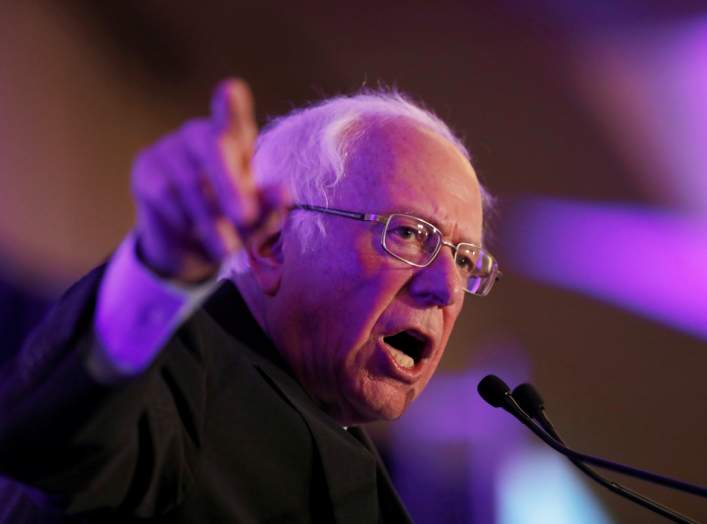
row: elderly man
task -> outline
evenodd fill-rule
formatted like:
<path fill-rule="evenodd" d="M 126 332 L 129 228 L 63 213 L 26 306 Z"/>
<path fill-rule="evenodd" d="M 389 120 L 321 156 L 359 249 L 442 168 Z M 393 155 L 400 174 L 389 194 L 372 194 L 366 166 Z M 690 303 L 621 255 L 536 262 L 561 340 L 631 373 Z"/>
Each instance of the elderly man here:
<path fill-rule="evenodd" d="M 69 291 L 5 373 L 0 392 L 0 470 L 41 489 L 65 512 L 99 522 L 151 519 L 155 522 L 405 522 L 409 519 L 360 424 L 398 418 L 424 388 L 437 367 L 467 293 L 485 296 L 498 276 L 496 261 L 482 246 L 483 209 L 487 199 L 462 144 L 439 119 L 396 94 L 374 93 L 331 99 L 276 120 L 256 139 L 252 99 L 245 82 L 225 81 L 214 96 L 211 119 L 192 121 L 141 154 L 132 173 L 138 223 L 106 266 L 91 273 Z M 226 278 L 216 286 L 219 269 Z"/>

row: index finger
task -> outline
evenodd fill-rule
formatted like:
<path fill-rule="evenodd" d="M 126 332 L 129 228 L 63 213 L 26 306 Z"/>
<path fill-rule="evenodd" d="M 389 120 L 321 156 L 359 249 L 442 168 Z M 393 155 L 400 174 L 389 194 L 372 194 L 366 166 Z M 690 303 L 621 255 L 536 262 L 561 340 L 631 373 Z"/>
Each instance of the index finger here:
<path fill-rule="evenodd" d="M 252 93 L 244 81 L 235 79 L 222 82 L 216 91 L 212 101 L 212 112 L 211 119 L 214 135 L 210 153 L 208 170 L 212 175 L 212 179 L 219 201 L 224 212 L 241 229 L 256 219 L 258 212 L 256 189 L 251 170 L 251 161 L 255 146 L 257 134 Z"/>
<path fill-rule="evenodd" d="M 211 110 L 213 123 L 217 132 L 238 140 L 243 144 L 253 146 L 257 135 L 257 127 L 255 119 L 254 102 L 252 92 L 246 82 L 241 79 L 229 79 L 220 83 L 212 100 Z"/>

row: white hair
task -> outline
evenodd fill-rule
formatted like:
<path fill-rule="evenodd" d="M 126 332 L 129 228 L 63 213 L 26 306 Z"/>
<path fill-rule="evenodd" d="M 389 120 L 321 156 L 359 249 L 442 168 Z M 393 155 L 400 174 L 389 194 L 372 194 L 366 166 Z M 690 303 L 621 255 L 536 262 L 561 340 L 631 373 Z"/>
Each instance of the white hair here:
<path fill-rule="evenodd" d="M 296 203 L 314 204 L 326 207 L 334 190 L 346 176 L 346 158 L 358 141 L 365 137 L 373 123 L 388 120 L 403 119 L 432 132 L 449 141 L 467 161 L 471 162 L 469 152 L 462 142 L 439 117 L 396 90 L 365 90 L 350 96 L 337 96 L 293 111 L 269 122 L 258 137 L 253 163 L 255 181 L 259 187 L 284 186 Z M 292 213 L 289 226 L 297 233 L 303 250 L 307 249 L 316 235 L 326 236 L 326 231 L 322 215 L 315 213 Z M 481 191 L 484 210 L 491 206 L 491 197 L 482 186 Z M 243 260 L 236 266 L 242 266 Z"/>

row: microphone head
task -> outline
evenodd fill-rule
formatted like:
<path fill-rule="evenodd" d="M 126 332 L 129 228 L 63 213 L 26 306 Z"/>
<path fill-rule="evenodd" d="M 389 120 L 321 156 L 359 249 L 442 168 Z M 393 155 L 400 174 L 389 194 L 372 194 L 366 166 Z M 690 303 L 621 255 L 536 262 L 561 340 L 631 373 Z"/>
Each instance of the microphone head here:
<path fill-rule="evenodd" d="M 507 395 L 510 395 L 510 389 L 506 383 L 498 377 L 494 375 L 486 375 L 479 383 L 477 387 L 477 391 L 482 398 L 493 407 L 502 407 L 506 402 Z"/>
<path fill-rule="evenodd" d="M 525 383 L 516 387 L 513 391 L 512 395 L 523 411 L 524 411 L 532 418 L 534 418 L 544 410 L 544 402 L 539 393 L 533 385 L 529 383 Z"/>

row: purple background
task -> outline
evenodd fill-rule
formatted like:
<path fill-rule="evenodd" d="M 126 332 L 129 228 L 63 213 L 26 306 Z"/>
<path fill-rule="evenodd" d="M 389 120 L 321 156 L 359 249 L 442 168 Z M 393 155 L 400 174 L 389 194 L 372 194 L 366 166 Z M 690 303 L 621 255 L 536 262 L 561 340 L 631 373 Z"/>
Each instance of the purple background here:
<path fill-rule="evenodd" d="M 3 360 L 17 347 L 22 336 L 63 287 L 106 257 L 132 225 L 129 167 L 139 149 L 188 118 L 206 111 L 212 85 L 226 75 L 244 76 L 254 88 L 260 123 L 303 102 L 381 82 L 398 87 L 425 101 L 465 137 L 483 181 L 500 198 L 490 243 L 504 270 L 505 278 L 489 298 L 468 300 L 440 371 L 427 392 L 397 424 L 376 424 L 372 430 L 393 469 L 399 487 L 418 522 L 534 522 L 531 509 L 523 509 L 526 520 L 514 520 L 508 504 L 526 508 L 508 479 L 524 477 L 509 470 L 508 459 L 534 448 L 534 442 L 503 413 L 480 404 L 473 388 L 484 372 L 496 372 L 512 384 L 531 379 L 543 391 L 554 421 L 573 445 L 582 450 L 707 485 L 706 441 L 707 295 L 707 14 L 702 2 L 563 1 L 437 2 L 415 6 L 366 4 L 273 5 L 244 9 L 232 2 L 82 1 L 63 5 L 48 1 L 7 3 L 0 10 L 0 328 Z M 578 484 L 593 505 L 618 522 L 663 522 L 582 480 Z M 707 520 L 707 506 L 698 499 L 626 481 L 698 520 Z M 558 501 L 570 491 L 553 487 L 549 468 L 536 467 L 535 483 Z M 562 522 L 546 507 L 537 522 Z M 575 505 L 586 518 L 599 519 L 580 501 Z"/>

